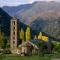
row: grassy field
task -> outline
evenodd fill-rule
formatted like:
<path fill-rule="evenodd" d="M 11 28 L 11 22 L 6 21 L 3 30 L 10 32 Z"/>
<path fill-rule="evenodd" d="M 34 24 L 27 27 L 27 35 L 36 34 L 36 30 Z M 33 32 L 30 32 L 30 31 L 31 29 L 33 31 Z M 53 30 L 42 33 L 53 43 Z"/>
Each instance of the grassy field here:
<path fill-rule="evenodd" d="M 15 56 L 7 55 L 2 55 L 4 56 L 0 56 L 0 60 L 51 60 L 49 59 L 51 58 L 47 57 L 35 56 L 25 56 L 23 57 L 19 56 Z"/>
<path fill-rule="evenodd" d="M 53 60 L 53 58 L 52 57 L 47 55 L 43 57 L 41 56 L 26 56 L 22 57 L 18 55 L 0 55 L 0 60 Z"/>

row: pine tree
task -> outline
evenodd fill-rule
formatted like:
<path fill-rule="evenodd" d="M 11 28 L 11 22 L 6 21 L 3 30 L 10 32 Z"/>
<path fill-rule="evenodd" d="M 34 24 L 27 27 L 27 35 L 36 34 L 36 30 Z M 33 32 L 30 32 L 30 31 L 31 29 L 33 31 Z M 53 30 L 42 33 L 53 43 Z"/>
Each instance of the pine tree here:
<path fill-rule="evenodd" d="M 30 27 L 27 27 L 26 32 L 26 41 L 30 41 Z"/>

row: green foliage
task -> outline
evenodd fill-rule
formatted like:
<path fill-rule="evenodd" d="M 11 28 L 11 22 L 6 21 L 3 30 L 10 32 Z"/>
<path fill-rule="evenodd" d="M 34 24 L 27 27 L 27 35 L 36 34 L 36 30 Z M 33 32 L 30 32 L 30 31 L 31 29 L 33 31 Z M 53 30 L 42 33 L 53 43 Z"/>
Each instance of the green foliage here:
<path fill-rule="evenodd" d="M 54 51 L 58 53 L 60 53 L 60 42 L 53 41 L 52 43 L 54 44 Z"/>
<path fill-rule="evenodd" d="M 9 48 L 9 41 L 8 37 L 5 36 L 4 39 L 4 44 L 3 48 Z"/>
<path fill-rule="evenodd" d="M 4 36 L 4 33 L 0 31 L 0 48 L 6 48 L 7 44 L 7 38 L 8 37 Z"/>
<path fill-rule="evenodd" d="M 5 49 L 4 51 L 3 49 L 3 54 L 11 54 L 11 51 L 9 49 Z"/>

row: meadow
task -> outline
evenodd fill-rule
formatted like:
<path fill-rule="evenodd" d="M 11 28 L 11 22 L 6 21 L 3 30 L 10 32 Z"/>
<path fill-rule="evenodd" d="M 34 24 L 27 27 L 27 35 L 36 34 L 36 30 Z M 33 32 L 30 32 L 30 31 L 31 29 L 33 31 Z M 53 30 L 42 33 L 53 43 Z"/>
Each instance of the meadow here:
<path fill-rule="evenodd" d="M 0 60 L 54 60 L 56 58 L 57 60 L 60 56 L 60 54 L 58 58 L 58 55 L 50 55 L 50 54 L 43 56 L 34 55 L 32 56 L 26 56 L 14 55 L 10 54 L 12 55 L 5 54 L 7 55 L 2 55 L 0 56 Z"/>

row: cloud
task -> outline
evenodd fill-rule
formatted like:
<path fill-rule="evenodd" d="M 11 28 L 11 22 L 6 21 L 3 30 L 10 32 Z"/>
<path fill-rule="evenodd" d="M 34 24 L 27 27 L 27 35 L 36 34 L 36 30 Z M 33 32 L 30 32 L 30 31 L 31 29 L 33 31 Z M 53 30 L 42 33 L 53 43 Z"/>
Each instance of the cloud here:
<path fill-rule="evenodd" d="M 33 3 L 31 2 L 38 1 L 60 1 L 58 0 L 0 0 L 0 7 L 3 6 L 16 6 L 22 4 Z"/>
<path fill-rule="evenodd" d="M 35 0 L 0 0 L 0 6 L 16 6 L 17 5 L 30 3 L 34 1 Z"/>

